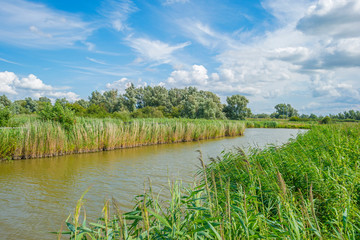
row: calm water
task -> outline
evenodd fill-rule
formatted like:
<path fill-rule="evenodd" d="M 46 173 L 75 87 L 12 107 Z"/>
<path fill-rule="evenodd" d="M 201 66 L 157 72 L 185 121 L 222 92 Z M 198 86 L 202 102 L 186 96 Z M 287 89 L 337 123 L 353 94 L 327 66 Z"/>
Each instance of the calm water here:
<path fill-rule="evenodd" d="M 194 174 L 199 168 L 198 154 L 197 150 L 201 150 L 206 161 L 210 157 L 216 157 L 225 149 L 231 149 L 235 146 L 247 147 L 252 146 L 263 147 L 268 144 L 282 144 L 305 130 L 283 129 L 247 129 L 244 137 L 228 138 L 186 143 L 158 145 L 104 152 L 64 156 L 60 157 L 16 161 L 0 163 L 0 239 L 55 239 L 57 236 L 47 233 L 51 231 L 57 231 L 68 215 L 72 213 L 77 201 L 81 195 L 88 187 L 92 186 L 90 190 L 85 196 L 87 217 L 93 220 L 100 216 L 102 207 L 106 199 L 113 197 L 119 201 L 123 210 L 129 210 L 133 205 L 134 196 L 143 192 L 145 182 L 150 178 L 155 191 L 166 193 L 166 188 L 169 180 L 181 179 L 185 182 L 192 182 Z"/>

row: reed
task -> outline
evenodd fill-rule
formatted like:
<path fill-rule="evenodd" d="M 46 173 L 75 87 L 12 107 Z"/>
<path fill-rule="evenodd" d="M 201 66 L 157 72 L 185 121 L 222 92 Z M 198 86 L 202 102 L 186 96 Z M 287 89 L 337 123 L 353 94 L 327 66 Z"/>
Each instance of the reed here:
<path fill-rule="evenodd" d="M 10 128 L 0 129 L 0 159 L 22 159 L 54 156 L 66 154 L 87 152 L 109 150 L 155 144 L 193 141 L 228 136 L 242 135 L 245 129 L 245 123 L 237 121 L 200 120 L 178 119 L 145 119 L 135 120 L 125 123 L 123 121 L 115 119 L 100 119 L 78 118 L 76 124 L 69 130 L 62 127 L 59 123 L 50 121 L 43 121 L 33 118 L 26 119 L 28 120 L 21 119 L 18 123 L 16 128 Z"/>
<path fill-rule="evenodd" d="M 104 216 L 97 222 L 88 224 L 84 223 L 79 227 L 76 214 L 74 220 L 69 218 L 67 222 L 69 238 L 75 240 L 74 236 L 87 235 L 88 239 L 208 239 L 360 239 L 360 206 L 359 202 L 360 182 L 359 162 L 360 158 L 360 124 L 319 126 L 280 147 L 270 147 L 264 150 L 252 149 L 250 154 L 246 156 L 242 150 L 225 153 L 207 166 L 203 165 L 203 169 L 199 173 L 202 180 L 191 187 L 183 187 L 180 182 L 172 184 L 170 188 L 170 198 L 166 201 L 159 200 L 150 189 L 137 197 L 133 211 L 122 213 L 114 200 L 113 207 L 106 203 L 103 212 Z"/>
<path fill-rule="evenodd" d="M 247 120 L 246 122 L 245 120 L 246 126 L 246 128 L 288 128 L 305 129 L 309 129 L 313 126 L 318 124 L 317 122 L 313 122 L 309 121 L 305 122 L 296 122 L 285 120 Z"/>

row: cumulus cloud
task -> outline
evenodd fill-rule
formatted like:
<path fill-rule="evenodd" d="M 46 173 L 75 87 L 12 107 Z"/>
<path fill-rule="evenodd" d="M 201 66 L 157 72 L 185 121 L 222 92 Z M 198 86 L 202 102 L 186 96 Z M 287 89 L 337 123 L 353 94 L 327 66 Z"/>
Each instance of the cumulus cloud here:
<path fill-rule="evenodd" d="M 308 11 L 306 15 L 299 21 L 297 25 L 297 29 L 307 34 L 314 35 L 319 35 L 329 37 L 329 36 L 337 38 L 356 37 L 360 36 L 360 1 L 356 0 L 321 0 L 316 4 L 311 6 Z"/>
<path fill-rule="evenodd" d="M 17 77 L 13 72 L 9 72 L 5 71 L 6 72 L 0 72 L 0 92 L 7 94 L 16 94 L 15 88 L 14 87 L 14 83 L 17 79 Z"/>
<path fill-rule="evenodd" d="M 124 85 L 126 88 L 126 83 L 130 82 L 129 79 L 124 77 L 119 80 L 115 81 L 111 83 L 107 83 L 106 86 L 106 88 L 111 89 L 116 89 L 121 90 L 119 89 L 124 89 Z"/>
<path fill-rule="evenodd" d="M 72 92 L 60 91 L 56 88 L 52 86 L 43 83 L 43 81 L 38 78 L 34 75 L 30 74 L 26 77 L 19 78 L 15 73 L 6 71 L 4 72 L 0 72 L 0 93 L 8 94 L 12 96 L 17 96 L 21 98 L 28 97 L 32 97 L 37 98 L 45 96 L 52 98 L 60 98 L 64 97 L 71 101 L 75 101 L 79 99 L 78 95 Z"/>
<path fill-rule="evenodd" d="M 54 47 L 68 47 L 73 46 L 77 41 L 82 42 L 92 33 L 93 29 L 90 23 L 84 21 L 77 15 L 63 12 L 51 9 L 42 4 L 29 2 L 24 0 L 1 0 L 0 17 L 0 21 L 2 24 L 0 26 L 0 41 L 13 44 L 24 46 L 45 48 Z"/>
<path fill-rule="evenodd" d="M 209 78 L 207 74 L 207 70 L 204 66 L 200 65 L 193 65 L 191 69 L 192 70 L 177 70 L 173 71 L 167 81 L 168 83 L 173 84 L 180 84 L 185 86 L 190 85 L 203 85 L 201 86 L 207 85 L 208 81 Z"/>

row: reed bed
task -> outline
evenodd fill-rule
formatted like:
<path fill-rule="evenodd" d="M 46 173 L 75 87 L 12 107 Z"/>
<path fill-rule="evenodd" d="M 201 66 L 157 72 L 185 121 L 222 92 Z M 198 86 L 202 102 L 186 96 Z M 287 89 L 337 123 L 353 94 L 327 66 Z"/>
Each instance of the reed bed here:
<path fill-rule="evenodd" d="M 246 123 L 246 128 L 286 128 L 305 129 L 310 129 L 312 126 L 317 125 L 317 122 L 293 122 L 285 120 L 278 120 L 274 121 L 270 120 L 262 121 L 250 120 L 248 120 L 244 123 Z"/>
<path fill-rule="evenodd" d="M 123 213 L 114 200 L 105 204 L 102 217 L 95 223 L 88 224 L 81 211 L 83 203 L 82 197 L 79 201 L 74 215 L 66 221 L 68 231 L 59 234 L 69 234 L 70 239 L 267 239 L 360 239 L 360 172 L 359 168 L 360 158 L 360 124 L 344 125 L 317 126 L 281 147 L 270 147 L 264 150 L 252 149 L 251 154 L 247 155 L 241 150 L 225 153 L 206 167 L 201 159 L 203 168 L 199 173 L 200 180 L 191 187 L 182 187 L 180 183 L 173 183 L 170 188 L 170 198 L 166 201 L 161 201 L 151 189 L 138 196 L 133 211 Z"/>
<path fill-rule="evenodd" d="M 69 130 L 62 127 L 59 123 L 51 121 L 42 121 L 32 118 L 27 121 L 20 121 L 23 123 L 14 128 L 6 128 L 0 129 L 0 159 L 22 159 L 54 156 L 73 153 L 78 153 L 109 150 L 120 148 L 127 148 L 153 144 L 170 143 L 190 141 L 214 138 L 228 136 L 242 135 L 245 129 L 245 123 L 236 121 L 199 120 L 177 119 L 153 119 L 135 120 L 125 123 L 123 121 L 115 119 L 100 119 L 78 118 L 76 124 Z"/>

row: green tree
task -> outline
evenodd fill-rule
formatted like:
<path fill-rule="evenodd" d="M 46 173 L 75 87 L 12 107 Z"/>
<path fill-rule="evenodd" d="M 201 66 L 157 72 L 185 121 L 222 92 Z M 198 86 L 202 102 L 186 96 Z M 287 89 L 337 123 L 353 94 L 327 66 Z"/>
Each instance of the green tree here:
<path fill-rule="evenodd" d="M 224 111 L 226 115 L 227 118 L 234 120 L 243 120 L 247 117 L 251 115 L 251 110 L 246 106 L 249 102 L 247 98 L 241 95 L 234 95 L 230 97 L 227 97 L 226 102 L 227 100 L 227 105 L 225 106 Z"/>
<path fill-rule="evenodd" d="M 11 100 L 8 99 L 6 95 L 2 95 L 1 97 L 0 95 L 0 105 L 3 105 L 5 107 L 10 107 L 11 103 L 12 104 Z"/>
<path fill-rule="evenodd" d="M 47 103 L 51 103 L 51 102 L 50 98 L 43 96 L 45 97 L 40 97 L 38 101 L 39 102 Z"/>
<path fill-rule="evenodd" d="M 38 107 L 38 103 L 31 98 L 29 97 L 27 98 L 25 98 L 25 104 L 24 108 L 28 110 L 31 114 L 32 113 L 36 112 Z"/>
<path fill-rule="evenodd" d="M 0 107 L 0 127 L 4 127 L 8 125 L 8 122 L 11 116 L 11 114 L 8 108 L 6 107 L 1 107 L 1 104 Z"/>
<path fill-rule="evenodd" d="M 76 121 L 75 117 L 74 112 L 65 106 L 62 105 L 60 101 L 57 101 L 53 107 L 50 103 L 46 103 L 46 105 L 44 109 L 38 113 L 39 117 L 44 120 L 49 121 L 55 121 L 60 123 L 66 130 L 70 130 L 72 128 Z"/>
<path fill-rule="evenodd" d="M 129 112 L 132 112 L 136 110 L 137 106 L 137 101 L 138 103 L 137 96 L 137 90 L 131 82 L 131 85 L 127 88 L 125 90 L 124 99 L 124 103 L 127 108 Z"/>
<path fill-rule="evenodd" d="M 278 118 L 289 118 L 294 116 L 298 116 L 298 111 L 295 109 L 289 104 L 288 104 L 282 103 L 284 104 L 278 104 L 274 107 L 276 111 L 276 113 L 275 117 Z"/>
<path fill-rule="evenodd" d="M 90 106 L 92 104 L 98 105 L 101 105 L 104 101 L 104 97 L 101 93 L 97 91 L 93 91 L 89 97 Z"/>
<path fill-rule="evenodd" d="M 85 99 L 79 99 L 81 100 L 77 100 L 75 103 L 80 105 L 81 106 L 86 109 L 86 107 L 87 109 L 90 105 L 89 101 L 83 100 Z"/>
<path fill-rule="evenodd" d="M 124 104 L 123 106 L 124 100 L 124 98 L 118 94 L 118 90 L 112 89 L 113 90 L 105 91 L 103 94 L 103 102 L 106 109 L 109 113 L 114 113 L 112 112 L 120 111 L 124 110 Z"/>

